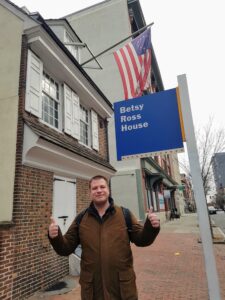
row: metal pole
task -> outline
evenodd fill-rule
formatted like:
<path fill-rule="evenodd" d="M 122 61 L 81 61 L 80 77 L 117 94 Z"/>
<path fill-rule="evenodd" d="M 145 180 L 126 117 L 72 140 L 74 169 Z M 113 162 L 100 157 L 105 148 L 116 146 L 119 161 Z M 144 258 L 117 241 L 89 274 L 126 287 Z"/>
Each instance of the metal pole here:
<path fill-rule="evenodd" d="M 198 153 L 196 143 L 194 128 L 189 97 L 187 81 L 185 74 L 177 76 L 182 110 L 185 133 L 189 160 L 193 183 L 193 187 L 195 196 L 199 223 L 200 232 L 203 248 L 205 264 L 208 285 L 209 297 L 210 300 L 221 300 L 219 282 L 216 267 L 215 257 L 213 252 L 213 248 L 212 237 L 210 231 L 210 227 L 206 202 L 203 186 L 201 175 Z"/>
<path fill-rule="evenodd" d="M 153 25 L 154 24 L 153 22 L 151 23 L 150 24 L 145 26 L 133 33 L 127 37 L 121 40 L 115 44 L 106 49 L 95 56 L 91 58 L 85 62 L 84 62 L 80 65 L 82 66 L 95 59 L 96 61 L 96 58 L 100 56 L 113 48 L 125 41 L 131 37 L 132 37 L 138 33 L 142 32 L 144 30 L 149 27 Z"/>

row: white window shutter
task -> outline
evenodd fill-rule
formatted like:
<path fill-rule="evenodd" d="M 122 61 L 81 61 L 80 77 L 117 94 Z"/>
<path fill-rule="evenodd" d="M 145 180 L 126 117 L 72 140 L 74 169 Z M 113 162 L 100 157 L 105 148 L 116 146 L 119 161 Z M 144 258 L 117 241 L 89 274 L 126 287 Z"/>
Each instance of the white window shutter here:
<path fill-rule="evenodd" d="M 40 118 L 41 118 L 42 112 L 42 84 L 43 64 L 42 62 L 32 51 L 28 50 L 27 71 L 26 93 L 25 104 L 25 110 Z"/>
<path fill-rule="evenodd" d="M 91 117 L 92 127 L 91 125 L 92 129 L 92 145 L 93 149 L 97 150 L 98 152 L 99 148 L 99 142 L 98 125 L 98 116 L 96 112 L 92 110 L 91 111 Z"/>
<path fill-rule="evenodd" d="M 77 139 L 79 140 L 80 138 L 80 106 L 78 94 L 77 96 L 72 90 L 72 110 L 73 114 L 72 123 L 72 136 Z"/>
<path fill-rule="evenodd" d="M 79 98 L 65 83 L 64 85 L 64 131 L 68 134 L 79 140 L 80 138 L 80 109 Z"/>
<path fill-rule="evenodd" d="M 72 135 L 72 91 L 65 83 L 64 85 L 64 130 L 67 134 Z"/>

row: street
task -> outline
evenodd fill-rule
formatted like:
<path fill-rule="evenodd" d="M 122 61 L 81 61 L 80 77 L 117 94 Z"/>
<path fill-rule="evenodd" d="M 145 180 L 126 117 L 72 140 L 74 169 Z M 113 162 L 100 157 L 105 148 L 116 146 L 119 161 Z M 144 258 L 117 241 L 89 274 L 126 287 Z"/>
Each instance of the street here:
<path fill-rule="evenodd" d="M 214 224 L 219 227 L 223 232 L 225 235 L 225 215 L 224 211 L 216 211 L 218 212 L 214 215 L 211 215 L 212 220 L 216 223 Z"/>

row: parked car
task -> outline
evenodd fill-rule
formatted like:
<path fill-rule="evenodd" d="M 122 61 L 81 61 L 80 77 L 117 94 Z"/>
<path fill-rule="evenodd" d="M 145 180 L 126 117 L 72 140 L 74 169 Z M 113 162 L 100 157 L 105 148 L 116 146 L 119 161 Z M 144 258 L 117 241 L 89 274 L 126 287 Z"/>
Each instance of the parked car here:
<path fill-rule="evenodd" d="M 217 212 L 216 208 L 213 206 L 208 206 L 208 210 L 209 214 L 216 214 Z"/>
<path fill-rule="evenodd" d="M 224 214 L 224 210 L 221 208 L 217 208 L 216 211 L 217 209 L 217 214 Z"/>

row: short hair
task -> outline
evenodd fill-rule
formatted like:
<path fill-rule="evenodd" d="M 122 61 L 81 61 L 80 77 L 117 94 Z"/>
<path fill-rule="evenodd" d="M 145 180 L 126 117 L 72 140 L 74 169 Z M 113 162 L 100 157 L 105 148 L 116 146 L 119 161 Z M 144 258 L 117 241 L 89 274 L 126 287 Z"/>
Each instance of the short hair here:
<path fill-rule="evenodd" d="M 96 180 L 100 180 L 101 179 L 105 180 L 105 182 L 106 182 L 108 187 L 109 187 L 109 183 L 107 178 L 105 176 L 101 175 L 97 175 L 93 177 L 89 180 L 89 188 L 90 190 L 92 181 Z"/>

